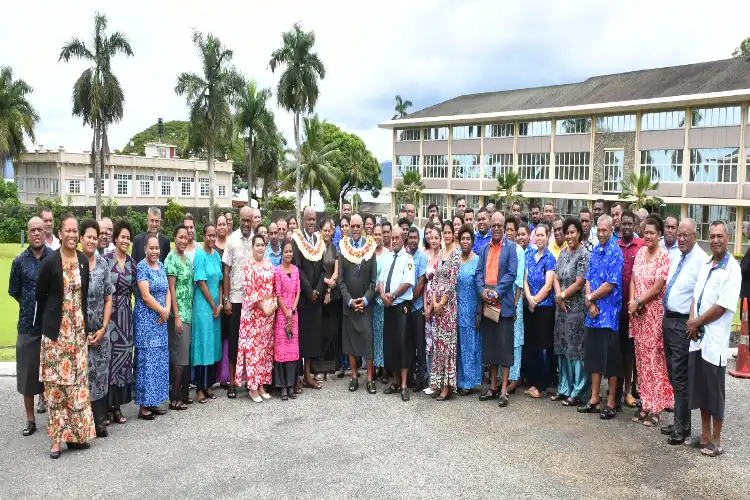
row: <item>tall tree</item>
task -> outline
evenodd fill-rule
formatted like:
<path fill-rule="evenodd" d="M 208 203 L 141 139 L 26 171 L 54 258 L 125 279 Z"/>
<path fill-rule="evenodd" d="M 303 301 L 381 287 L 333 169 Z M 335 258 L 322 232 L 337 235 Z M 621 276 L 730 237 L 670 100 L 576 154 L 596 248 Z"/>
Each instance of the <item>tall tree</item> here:
<path fill-rule="evenodd" d="M 73 104 L 72 115 L 81 118 L 85 126 L 91 126 L 94 132 L 92 141 L 91 166 L 93 171 L 96 200 L 95 215 L 97 219 L 101 219 L 101 198 L 102 192 L 101 175 L 104 170 L 107 157 L 110 153 L 107 133 L 107 129 L 110 124 L 119 122 L 122 118 L 125 99 L 119 80 L 112 71 L 111 60 L 116 54 L 124 54 L 129 57 L 134 54 L 124 33 L 118 31 L 107 36 L 107 17 L 97 12 L 94 18 L 94 35 L 89 46 L 79 38 L 72 38 L 62 48 L 59 59 L 66 62 L 73 58 L 83 60 L 91 64 L 80 76 L 74 84 L 72 96 Z"/>
<path fill-rule="evenodd" d="M 340 189 L 331 195 L 337 206 L 347 195 L 352 190 L 363 190 L 370 191 L 374 198 L 378 196 L 382 186 L 382 182 L 380 178 L 381 166 L 367 148 L 364 142 L 359 136 L 342 130 L 337 126 L 327 122 L 323 122 L 326 143 L 334 143 L 338 153 L 334 154 L 330 163 L 341 172 Z"/>
<path fill-rule="evenodd" d="M 15 157 L 25 150 L 24 135 L 28 136 L 31 141 L 35 143 L 35 127 L 40 120 L 39 114 L 27 97 L 34 91 L 25 81 L 20 79 L 14 80 L 12 68 L 5 66 L 0 68 L 0 169 L 4 164 L 6 159 Z"/>
<path fill-rule="evenodd" d="M 261 136 L 257 144 L 258 176 L 262 183 L 261 197 L 263 201 L 264 206 L 267 206 L 270 194 L 275 194 L 280 190 L 281 166 L 284 160 L 286 148 L 286 141 L 282 133 L 276 129 L 274 124 L 273 130 L 269 131 Z"/>
<path fill-rule="evenodd" d="M 750 58 L 750 37 L 743 40 L 737 48 L 733 51 L 732 56 L 736 58 L 746 58 L 744 59 Z"/>
<path fill-rule="evenodd" d="M 206 37 L 200 31 L 193 31 L 192 40 L 198 52 L 203 70 L 202 74 L 183 72 L 178 77 L 174 92 L 179 96 L 185 96 L 187 104 L 190 109 L 190 143 L 193 148 L 202 147 L 207 151 L 210 190 L 209 197 L 209 219 L 214 221 L 215 197 L 215 161 L 217 149 L 222 145 L 231 143 L 234 128 L 231 106 L 244 85 L 244 80 L 234 67 L 229 65 L 234 52 L 224 47 L 219 39 L 210 33 Z"/>
<path fill-rule="evenodd" d="M 508 170 L 508 171 L 499 173 L 497 179 L 497 186 L 496 188 L 499 196 L 504 199 L 506 208 L 509 213 L 513 203 L 521 203 L 524 197 L 520 194 L 523 190 L 524 180 L 517 170 Z"/>
<path fill-rule="evenodd" d="M 639 174 L 633 169 L 626 178 L 621 182 L 621 191 L 619 198 L 629 201 L 631 209 L 635 210 L 648 207 L 657 208 L 663 203 L 662 199 L 656 196 L 652 196 L 647 193 L 658 190 L 659 182 L 652 182 L 650 173 L 647 170 Z"/>
<path fill-rule="evenodd" d="M 405 117 L 407 114 L 407 109 L 414 104 L 409 100 L 403 100 L 400 95 L 395 95 L 396 104 L 395 109 L 396 113 L 392 119 L 397 119 Z"/>
<path fill-rule="evenodd" d="M 298 220 L 300 220 L 301 208 L 301 169 L 299 162 L 301 157 L 300 144 L 300 118 L 303 113 L 312 113 L 318 100 L 319 94 L 318 79 L 325 79 L 325 67 L 318 55 L 312 51 L 315 41 L 314 31 L 306 32 L 302 30 L 300 23 L 295 23 L 290 31 L 283 33 L 282 38 L 282 46 L 273 52 L 269 64 L 273 73 L 278 66 L 285 65 L 285 69 L 281 75 L 277 88 L 277 99 L 280 106 L 294 115 L 294 135 L 296 151 L 296 182 L 297 204 L 296 211 Z"/>
<path fill-rule="evenodd" d="M 397 204 L 410 203 L 415 203 L 418 207 L 422 196 L 422 192 L 426 187 L 419 172 L 415 170 L 409 170 L 404 173 L 402 179 L 396 182 Z"/>
<path fill-rule="evenodd" d="M 264 135 L 276 135 L 273 112 L 266 106 L 271 96 L 271 90 L 267 88 L 259 89 L 254 81 L 250 81 L 244 86 L 237 99 L 237 115 L 236 120 L 239 133 L 243 136 L 245 147 L 245 156 L 244 160 L 248 186 L 248 204 L 251 205 L 252 197 L 255 187 L 255 181 L 256 177 L 253 171 L 253 157 L 258 155 L 257 141 Z"/>

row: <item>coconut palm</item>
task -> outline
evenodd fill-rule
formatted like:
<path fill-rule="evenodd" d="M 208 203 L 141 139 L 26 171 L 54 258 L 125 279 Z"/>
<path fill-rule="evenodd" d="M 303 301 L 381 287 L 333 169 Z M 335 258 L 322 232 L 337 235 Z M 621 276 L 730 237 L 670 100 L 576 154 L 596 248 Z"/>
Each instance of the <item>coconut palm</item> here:
<path fill-rule="evenodd" d="M 35 143 L 35 127 L 40 120 L 39 114 L 27 98 L 34 90 L 22 79 L 13 80 L 12 68 L 5 66 L 0 68 L 0 168 L 4 163 L 6 159 L 15 157 L 25 150 L 24 135 L 28 136 L 31 141 Z"/>
<path fill-rule="evenodd" d="M 396 104 L 395 109 L 396 113 L 392 119 L 397 119 L 405 117 L 407 114 L 407 109 L 413 105 L 410 100 L 402 100 L 401 95 L 395 95 Z"/>
<path fill-rule="evenodd" d="M 261 135 L 266 134 L 276 135 L 273 112 L 268 108 L 267 103 L 271 96 L 271 90 L 267 88 L 259 89 L 254 81 L 250 81 L 243 88 L 237 98 L 237 113 L 236 120 L 239 133 L 243 136 L 245 147 L 245 165 L 248 187 L 248 202 L 250 206 L 255 186 L 256 175 L 253 171 L 253 157 L 258 155 L 258 149 L 256 145 Z"/>
<path fill-rule="evenodd" d="M 286 148 L 286 141 L 282 133 L 274 125 L 273 129 L 268 131 L 261 135 L 255 145 L 255 149 L 257 153 L 254 157 L 254 165 L 257 165 L 257 178 L 262 182 L 261 193 L 261 198 L 265 206 L 269 198 L 269 194 L 278 192 L 280 188 L 281 173 L 281 166 L 284 160 Z"/>
<path fill-rule="evenodd" d="M 312 113 L 318 100 L 319 94 L 318 78 L 325 79 L 325 68 L 317 53 L 312 52 L 315 41 L 314 31 L 306 32 L 302 30 L 300 23 L 295 23 L 290 31 L 283 33 L 282 38 L 282 46 L 273 52 L 269 63 L 272 73 L 279 67 L 285 64 L 285 68 L 280 77 L 277 89 L 277 101 L 280 106 L 294 115 L 294 136 L 296 152 L 295 158 L 297 162 L 301 158 L 300 143 L 300 118 L 303 113 Z M 297 201 L 296 214 L 300 221 L 301 198 L 302 186 L 301 168 L 298 163 L 295 168 Z"/>
<path fill-rule="evenodd" d="M 214 220 L 215 202 L 215 158 L 218 146 L 230 142 L 233 135 L 233 120 L 231 105 L 241 91 L 245 81 L 234 67 L 229 65 L 234 53 L 222 45 L 221 41 L 210 33 L 206 36 L 194 30 L 192 40 L 198 52 L 203 70 L 202 74 L 184 72 L 178 75 L 175 93 L 179 96 L 185 96 L 190 111 L 189 142 L 194 149 L 200 147 L 205 148 L 207 155 L 209 178 L 209 220 Z"/>
<path fill-rule="evenodd" d="M 396 184 L 396 189 L 397 197 L 400 201 L 400 203 L 415 203 L 418 207 L 422 196 L 422 192 L 426 187 L 419 172 L 415 170 L 409 170 L 403 173 L 403 177 Z"/>
<path fill-rule="evenodd" d="M 508 212 L 514 203 L 523 203 L 524 197 L 520 194 L 523 190 L 524 180 L 519 173 L 520 172 L 510 169 L 505 172 L 499 173 L 497 177 L 497 185 L 496 187 L 497 193 L 505 202 Z"/>
<path fill-rule="evenodd" d="M 650 172 L 646 171 L 639 174 L 635 171 L 630 171 L 628 176 L 621 182 L 621 192 L 618 197 L 629 201 L 631 210 L 637 210 L 641 208 L 656 207 L 660 206 L 664 202 L 661 198 L 647 194 L 658 189 L 659 182 L 652 182 Z"/>
<path fill-rule="evenodd" d="M 129 57 L 134 54 L 124 33 L 118 31 L 107 36 L 107 17 L 98 13 L 94 16 L 94 35 L 89 46 L 81 39 L 73 38 L 64 45 L 60 53 L 59 60 L 67 62 L 73 59 L 81 59 L 91 64 L 74 83 L 72 96 L 73 104 L 72 115 L 82 118 L 84 126 L 91 126 L 94 132 L 92 141 L 91 166 L 93 171 L 96 200 L 95 214 L 97 219 L 101 219 L 101 175 L 105 168 L 106 159 L 110 152 L 108 142 L 107 129 L 110 124 L 119 122 L 123 118 L 124 95 L 120 82 L 112 71 L 111 60 L 116 54 L 124 54 Z"/>

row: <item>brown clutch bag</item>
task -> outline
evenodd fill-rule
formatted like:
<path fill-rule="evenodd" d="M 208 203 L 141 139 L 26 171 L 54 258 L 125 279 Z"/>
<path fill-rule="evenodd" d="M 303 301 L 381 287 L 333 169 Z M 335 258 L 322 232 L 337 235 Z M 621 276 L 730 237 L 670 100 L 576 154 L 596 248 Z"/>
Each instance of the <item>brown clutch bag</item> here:
<path fill-rule="evenodd" d="M 496 323 L 498 323 L 500 318 L 500 308 L 489 304 L 484 304 L 483 309 L 483 316 L 491 320 Z"/>

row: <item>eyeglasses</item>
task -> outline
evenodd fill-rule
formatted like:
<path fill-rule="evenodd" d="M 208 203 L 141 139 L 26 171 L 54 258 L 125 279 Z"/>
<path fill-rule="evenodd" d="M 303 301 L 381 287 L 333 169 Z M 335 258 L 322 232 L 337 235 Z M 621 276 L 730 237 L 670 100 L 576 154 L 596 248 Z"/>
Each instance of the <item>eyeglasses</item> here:
<path fill-rule="evenodd" d="M 682 232 L 678 232 L 677 234 L 677 238 L 680 238 L 685 239 L 696 234 L 696 232 L 692 232 L 686 233 Z"/>
<path fill-rule="evenodd" d="M 502 224 L 492 224 L 491 227 L 493 229 L 503 229 L 504 225 Z"/>

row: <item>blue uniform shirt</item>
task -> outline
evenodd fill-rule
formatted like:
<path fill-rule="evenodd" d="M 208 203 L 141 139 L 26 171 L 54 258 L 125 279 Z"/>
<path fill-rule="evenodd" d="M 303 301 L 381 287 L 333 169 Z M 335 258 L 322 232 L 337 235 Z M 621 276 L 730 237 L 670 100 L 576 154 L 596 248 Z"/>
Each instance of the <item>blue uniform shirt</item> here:
<path fill-rule="evenodd" d="M 276 267 L 280 265 L 282 261 L 281 245 L 279 243 L 279 248 L 278 252 L 274 252 L 269 242 L 266 248 L 264 256 L 271 262 L 274 267 Z"/>
<path fill-rule="evenodd" d="M 19 315 L 17 329 L 19 335 L 32 333 L 36 306 L 35 290 L 41 261 L 52 253 L 51 249 L 44 245 L 39 260 L 35 257 L 29 247 L 14 259 L 11 266 L 8 292 L 19 304 Z"/>
<path fill-rule="evenodd" d="M 607 328 L 615 331 L 619 330 L 619 322 L 622 306 L 622 273 L 624 265 L 624 258 L 614 236 L 604 246 L 596 245 L 591 253 L 586 278 L 590 285 L 591 294 L 605 283 L 611 283 L 615 285 L 609 295 L 594 302 L 600 312 L 596 318 L 591 318 L 587 311 L 585 326 L 595 328 Z"/>
<path fill-rule="evenodd" d="M 418 250 L 412 256 L 414 264 L 415 274 L 415 284 L 420 280 L 418 279 L 426 274 L 427 258 L 426 254 Z M 423 307 L 423 296 L 421 293 L 418 297 L 414 297 L 413 304 L 413 310 L 421 310 Z"/>
<path fill-rule="evenodd" d="M 492 238 L 491 232 L 489 229 L 483 237 L 478 231 L 475 234 L 475 240 L 473 248 L 473 252 L 478 255 L 482 247 L 486 244 L 490 242 Z"/>
<path fill-rule="evenodd" d="M 527 252 L 525 258 L 525 265 L 530 292 L 535 295 L 539 292 L 544 285 L 546 280 L 546 272 L 555 270 L 556 259 L 547 246 L 544 250 L 540 259 L 536 261 L 536 252 Z M 540 306 L 554 306 L 554 291 L 551 290 L 545 299 L 536 305 Z"/>

